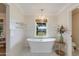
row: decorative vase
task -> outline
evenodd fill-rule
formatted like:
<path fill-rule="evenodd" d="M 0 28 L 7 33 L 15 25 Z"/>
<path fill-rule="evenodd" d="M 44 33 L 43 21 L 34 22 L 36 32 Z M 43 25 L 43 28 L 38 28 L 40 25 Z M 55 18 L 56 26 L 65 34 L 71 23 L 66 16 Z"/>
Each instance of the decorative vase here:
<path fill-rule="evenodd" d="M 64 39 L 62 33 L 60 37 L 60 42 L 63 43 L 64 42 L 63 39 Z"/>

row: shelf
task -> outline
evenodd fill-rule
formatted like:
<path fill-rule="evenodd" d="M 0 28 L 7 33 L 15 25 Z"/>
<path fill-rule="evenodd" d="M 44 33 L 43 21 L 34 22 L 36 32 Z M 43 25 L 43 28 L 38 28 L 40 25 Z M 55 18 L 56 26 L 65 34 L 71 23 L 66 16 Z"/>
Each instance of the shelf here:
<path fill-rule="evenodd" d="M 0 53 L 0 56 L 6 56 L 6 53 Z"/>
<path fill-rule="evenodd" d="M 6 43 L 6 41 L 0 41 L 0 45 L 2 43 Z"/>
<path fill-rule="evenodd" d="M 63 56 L 65 55 L 65 51 L 66 45 L 65 47 L 65 42 L 55 41 L 55 51 L 58 55 Z"/>

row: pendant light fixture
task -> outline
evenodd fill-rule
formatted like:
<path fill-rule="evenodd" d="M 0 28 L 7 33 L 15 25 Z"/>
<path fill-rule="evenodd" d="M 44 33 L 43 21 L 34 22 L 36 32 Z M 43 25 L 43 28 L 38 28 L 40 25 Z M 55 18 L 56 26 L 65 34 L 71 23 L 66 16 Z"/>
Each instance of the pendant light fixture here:
<path fill-rule="evenodd" d="M 40 22 L 38 23 L 42 22 L 41 23 L 45 22 L 43 23 L 47 22 L 47 19 L 43 12 L 44 10 L 45 9 L 40 9 L 41 12 L 41 16 L 40 14 L 36 20 L 36 22 Z"/>

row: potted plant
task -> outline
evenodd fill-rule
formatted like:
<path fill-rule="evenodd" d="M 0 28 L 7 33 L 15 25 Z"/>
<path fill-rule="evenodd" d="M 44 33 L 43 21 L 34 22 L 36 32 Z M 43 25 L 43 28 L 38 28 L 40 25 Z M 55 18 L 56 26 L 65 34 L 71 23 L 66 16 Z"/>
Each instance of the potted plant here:
<path fill-rule="evenodd" d="M 63 43 L 64 41 L 63 42 L 64 37 L 63 39 L 63 34 L 65 31 L 65 29 L 63 25 L 61 25 L 59 29 L 60 37 L 60 42 Z"/>
<path fill-rule="evenodd" d="M 60 27 L 59 25 L 57 29 L 60 34 L 59 42 L 58 40 L 56 44 L 57 49 L 55 51 L 58 55 L 63 56 L 65 55 L 65 44 L 63 35 L 66 30 L 62 24 Z"/>

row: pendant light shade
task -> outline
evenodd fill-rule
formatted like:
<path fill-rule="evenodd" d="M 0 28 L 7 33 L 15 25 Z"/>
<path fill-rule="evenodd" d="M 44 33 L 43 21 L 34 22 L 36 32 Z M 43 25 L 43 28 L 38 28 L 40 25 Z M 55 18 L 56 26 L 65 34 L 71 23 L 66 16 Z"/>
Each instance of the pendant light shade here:
<path fill-rule="evenodd" d="M 47 18 L 46 17 L 43 13 L 44 9 L 40 9 L 41 11 L 41 16 L 40 14 L 36 20 L 37 23 L 46 23 L 47 22 Z"/>

